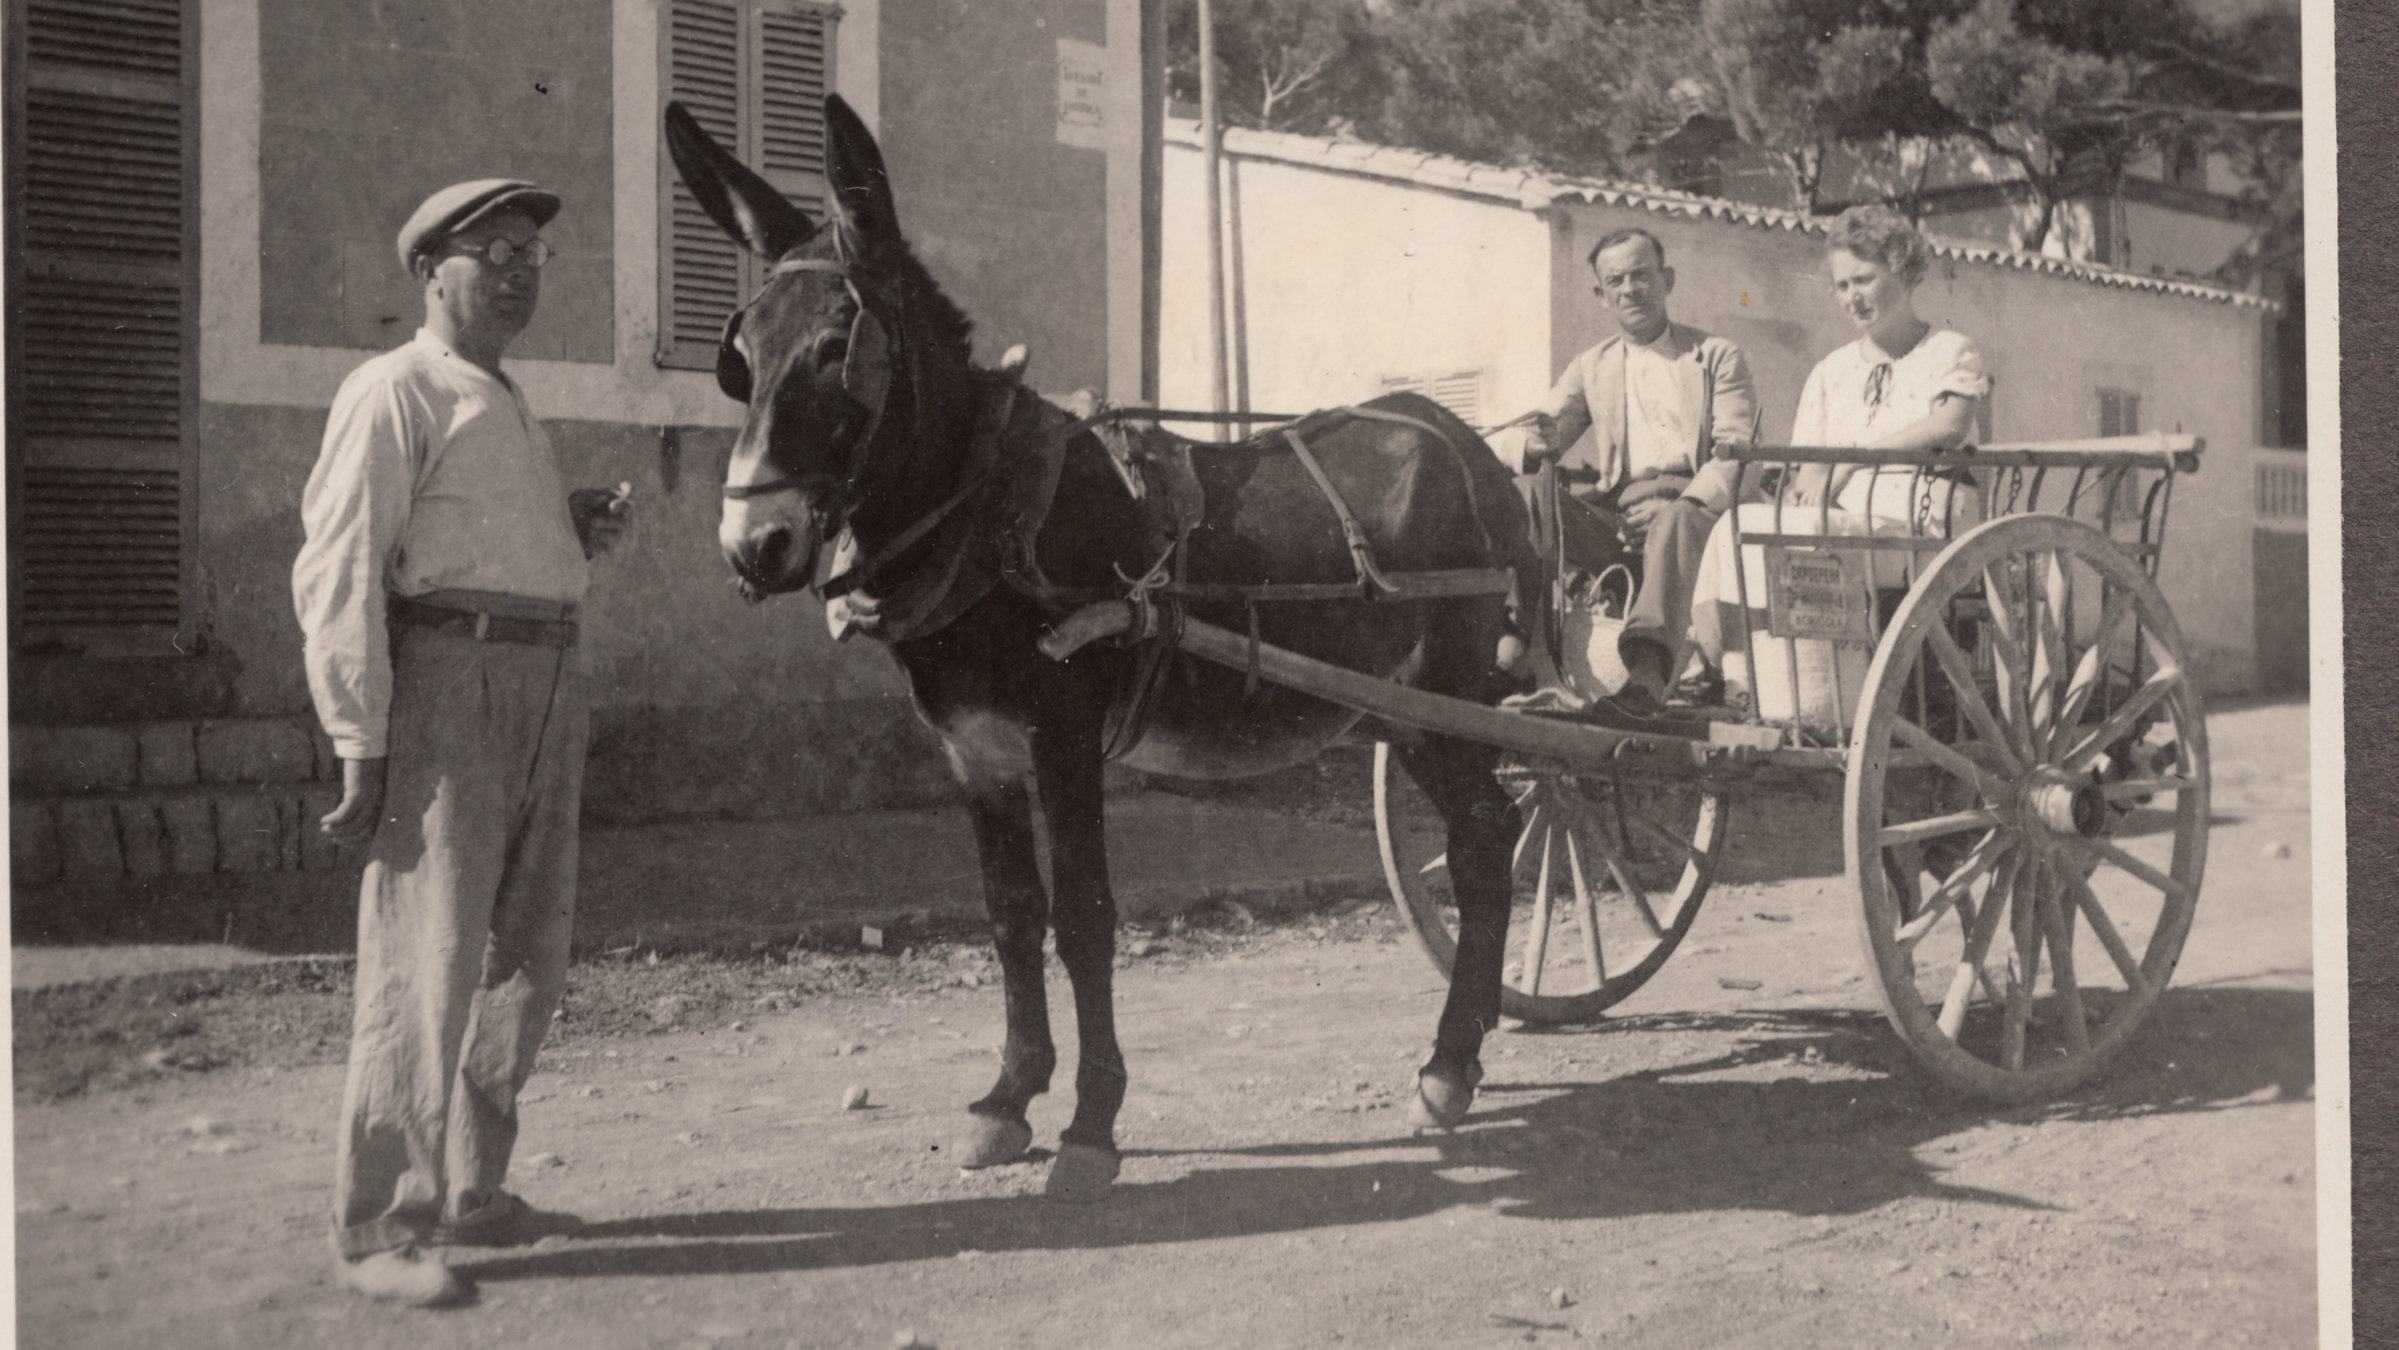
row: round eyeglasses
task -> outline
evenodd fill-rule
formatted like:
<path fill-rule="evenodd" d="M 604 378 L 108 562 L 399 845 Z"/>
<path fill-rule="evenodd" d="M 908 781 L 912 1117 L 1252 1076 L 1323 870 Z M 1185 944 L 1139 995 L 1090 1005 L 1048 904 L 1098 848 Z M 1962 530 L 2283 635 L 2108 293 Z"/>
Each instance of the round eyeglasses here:
<path fill-rule="evenodd" d="M 553 256 L 554 251 L 546 241 L 536 238 L 520 246 L 505 239 L 495 240 L 479 248 L 453 244 L 449 247 L 452 253 L 480 257 L 495 267 L 507 267 L 521 258 L 527 267 L 538 270 Z"/>

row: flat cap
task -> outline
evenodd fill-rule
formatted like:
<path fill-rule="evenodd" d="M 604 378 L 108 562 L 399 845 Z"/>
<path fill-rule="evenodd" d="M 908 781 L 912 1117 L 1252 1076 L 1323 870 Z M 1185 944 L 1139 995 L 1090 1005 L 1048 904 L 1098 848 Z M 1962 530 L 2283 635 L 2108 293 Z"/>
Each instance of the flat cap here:
<path fill-rule="evenodd" d="M 433 193 L 415 210 L 397 236 L 397 252 L 404 270 L 410 267 L 415 255 L 436 245 L 443 238 L 502 208 L 520 209 L 539 226 L 546 225 L 558 212 L 562 203 L 556 194 L 525 180 L 494 178 L 457 183 Z"/>

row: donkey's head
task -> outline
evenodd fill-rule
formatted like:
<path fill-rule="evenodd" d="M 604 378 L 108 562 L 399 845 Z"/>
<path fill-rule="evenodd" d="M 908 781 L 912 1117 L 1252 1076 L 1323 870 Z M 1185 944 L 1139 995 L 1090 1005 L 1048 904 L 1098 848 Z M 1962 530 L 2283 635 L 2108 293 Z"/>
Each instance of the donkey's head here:
<path fill-rule="evenodd" d="M 829 218 L 818 223 L 713 141 L 681 104 L 668 104 L 664 123 L 672 159 L 699 204 L 731 238 L 769 264 L 764 284 L 726 323 L 717 354 L 717 378 L 725 394 L 747 404 L 747 415 L 728 460 L 718 541 L 752 595 L 788 592 L 810 584 L 823 542 L 842 531 L 879 484 L 890 490 L 906 465 L 878 462 L 877 446 L 904 445 L 923 432 L 927 408 L 948 406 L 950 386 L 967 368 L 967 324 L 936 288 L 902 241 L 883 160 L 870 132 L 840 96 L 826 99 L 826 179 L 833 205 Z"/>

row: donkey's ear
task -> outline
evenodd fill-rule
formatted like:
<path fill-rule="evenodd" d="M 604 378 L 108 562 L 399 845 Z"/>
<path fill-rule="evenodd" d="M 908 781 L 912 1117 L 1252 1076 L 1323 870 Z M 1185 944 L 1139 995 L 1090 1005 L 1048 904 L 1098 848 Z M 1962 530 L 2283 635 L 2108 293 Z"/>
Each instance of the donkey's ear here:
<path fill-rule="evenodd" d="M 838 93 L 826 97 L 825 105 L 828 140 L 825 175 L 843 225 L 867 238 L 896 241 L 900 238 L 895 204 L 883 158 L 871 131 Z"/>
<path fill-rule="evenodd" d="M 766 259 L 778 259 L 817 228 L 806 213 L 717 144 L 680 102 L 669 102 L 665 110 L 665 130 L 669 150 L 680 175 L 701 207 L 731 238 Z"/>

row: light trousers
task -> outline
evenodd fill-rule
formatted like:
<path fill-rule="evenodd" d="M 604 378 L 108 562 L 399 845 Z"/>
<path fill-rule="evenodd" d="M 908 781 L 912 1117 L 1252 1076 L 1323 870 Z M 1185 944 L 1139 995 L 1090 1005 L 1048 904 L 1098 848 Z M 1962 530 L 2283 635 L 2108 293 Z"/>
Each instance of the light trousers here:
<path fill-rule="evenodd" d="M 1619 635 L 1619 644 L 1648 641 L 1661 651 L 1670 682 L 1681 663 L 1691 630 L 1693 588 L 1712 532 L 1721 514 L 1692 499 L 1681 499 L 1656 518 L 1639 548 L 1641 579 Z M 1532 537 L 1536 551 L 1546 558 L 1562 549 L 1567 568 L 1596 572 L 1613 563 L 1630 561 L 1634 554 L 1619 534 L 1621 514 L 1612 493 L 1590 498 L 1561 490 L 1554 527 L 1539 477 L 1521 477 L 1516 481 L 1533 520 Z M 1545 589 L 1520 621 L 1528 633 L 1549 633 L 1548 597 Z"/>
<path fill-rule="evenodd" d="M 393 629 L 393 688 L 383 817 L 374 836 L 361 890 L 354 1027 L 337 1144 L 333 1241 L 349 1260 L 426 1239 L 437 1223 L 474 1211 L 502 1188 L 517 1132 L 516 1102 L 564 988 L 576 888 L 580 791 L 588 734 L 586 693 L 576 651 L 402 627 Z"/>

